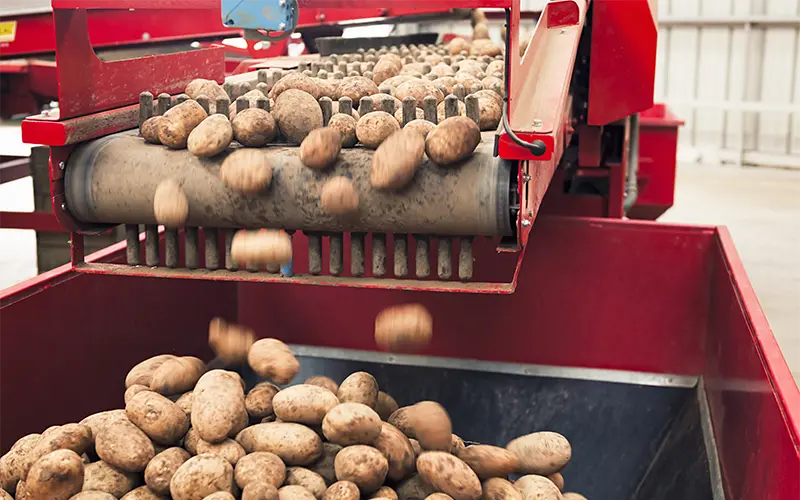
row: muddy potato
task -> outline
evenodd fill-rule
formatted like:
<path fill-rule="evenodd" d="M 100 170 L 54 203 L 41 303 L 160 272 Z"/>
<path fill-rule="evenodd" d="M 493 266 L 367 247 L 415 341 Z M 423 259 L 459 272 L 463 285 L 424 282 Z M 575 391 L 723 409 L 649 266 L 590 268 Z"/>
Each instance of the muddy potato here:
<path fill-rule="evenodd" d="M 432 82 L 419 79 L 414 79 L 399 85 L 395 91 L 395 97 L 401 101 L 405 100 L 406 97 L 413 97 L 417 103 L 417 107 L 422 107 L 424 98 L 430 96 L 435 97 L 438 103 L 444 101 L 444 94 Z"/>
<path fill-rule="evenodd" d="M 481 140 L 480 130 L 472 119 L 465 117 L 451 117 L 441 122 L 426 138 L 426 154 L 433 162 L 441 166 L 451 165 L 467 158 L 471 155 Z"/>
<path fill-rule="evenodd" d="M 255 231 L 240 230 L 233 237 L 231 248 L 231 255 L 235 263 L 242 264 L 246 263 L 261 266 L 274 264 L 282 266 L 291 262 L 292 252 L 292 244 L 291 239 L 283 230 L 269 230 L 263 229 Z M 285 364 L 291 362 L 290 357 L 285 359 L 275 368 L 288 370 L 292 366 Z M 248 353 L 248 364 L 253 354 L 253 347 Z M 261 353 L 263 346 L 259 346 L 257 352 Z M 280 376 L 280 372 L 275 375 Z"/>
<path fill-rule="evenodd" d="M 196 429 L 190 427 L 187 433 L 184 437 L 182 445 L 188 451 L 193 455 L 197 455 L 197 444 L 201 439 Z"/>
<path fill-rule="evenodd" d="M 423 63 L 419 62 L 409 63 L 404 65 L 402 71 L 401 69 L 401 74 L 415 74 L 422 75 L 427 74 L 430 64 Z"/>
<path fill-rule="evenodd" d="M 448 452 L 430 451 L 421 454 L 417 460 L 417 469 L 420 476 L 438 490 L 451 496 L 455 500 L 478 500 L 482 493 L 481 484 L 477 476 L 468 465 Z"/>
<path fill-rule="evenodd" d="M 425 500 L 452 500 L 452 497 L 444 493 L 438 493 L 438 492 L 428 496 Z"/>
<path fill-rule="evenodd" d="M 220 178 L 229 188 L 247 195 L 254 195 L 268 187 L 272 179 L 272 169 L 268 157 L 261 151 L 249 149 L 238 149 L 225 158 L 220 169 Z"/>
<path fill-rule="evenodd" d="M 323 500 L 360 500 L 361 495 L 357 485 L 350 481 L 338 481 L 328 487 L 323 496 Z"/>
<path fill-rule="evenodd" d="M 162 119 L 158 121 L 157 125 L 159 141 L 164 145 L 172 149 L 182 149 L 186 148 L 189 135 L 193 129 L 197 127 L 208 115 L 200 104 L 193 100 L 189 100 L 173 106 L 162 115 Z"/>
<path fill-rule="evenodd" d="M 278 490 L 279 500 L 315 500 L 314 495 L 310 491 L 303 487 L 298 485 L 287 485 L 289 486 L 284 486 Z"/>
<path fill-rule="evenodd" d="M 204 119 L 199 125 L 190 132 L 187 142 L 187 147 L 190 152 L 196 156 L 201 157 L 212 157 L 224 151 L 231 143 L 233 136 L 233 130 L 230 122 L 226 116 L 219 114 L 213 114 Z"/>
<path fill-rule="evenodd" d="M 561 473 L 557 472 L 547 476 L 548 479 L 555 484 L 557 488 L 561 491 L 563 491 L 565 484 L 564 479 Z"/>
<path fill-rule="evenodd" d="M 360 143 L 366 147 L 371 149 L 375 149 L 385 140 L 394 133 L 400 130 L 400 126 L 394 117 L 388 113 L 381 111 L 375 111 L 366 114 L 359 119 L 356 126 L 356 135 Z"/>
<path fill-rule="evenodd" d="M 312 376 L 305 380 L 304 384 L 317 386 L 322 387 L 331 391 L 334 395 L 337 394 L 339 386 L 334 380 L 326 376 Z"/>
<path fill-rule="evenodd" d="M 402 107 L 398 109 L 394 113 L 395 118 L 402 127 L 403 119 L 403 112 Z M 417 107 L 414 114 L 415 120 L 424 120 L 424 112 L 422 109 Z"/>
<path fill-rule="evenodd" d="M 113 467 L 101 460 L 101 461 L 91 463 L 84 465 L 84 476 L 82 490 L 87 491 L 100 491 L 112 494 L 115 498 L 119 498 L 139 485 L 141 478 L 139 474 L 123 471 Z"/>
<path fill-rule="evenodd" d="M 423 119 L 417 119 L 407 123 L 403 130 L 405 130 L 417 133 L 421 135 L 423 139 L 427 138 L 428 134 L 436 128 L 436 125 L 433 123 Z"/>
<path fill-rule="evenodd" d="M 464 51 L 469 52 L 470 48 L 470 44 L 464 38 L 460 37 L 456 37 L 451 40 L 447 46 L 448 51 L 452 55 L 457 55 Z"/>
<path fill-rule="evenodd" d="M 140 392 L 147 391 L 151 391 L 150 387 L 139 384 L 135 384 L 125 390 L 124 397 L 124 402 L 127 404 L 134 396 Z"/>
<path fill-rule="evenodd" d="M 520 492 L 516 489 L 512 483 L 504 478 L 499 478 L 495 477 L 487 480 L 482 483 L 482 487 L 483 491 L 482 500 L 523 500 Z"/>
<path fill-rule="evenodd" d="M 341 137 L 341 147 L 346 148 L 353 147 L 358 142 L 356 132 L 357 119 L 352 116 L 350 116 L 340 113 L 335 113 L 329 121 L 328 128 L 338 131 Z"/>
<path fill-rule="evenodd" d="M 257 89 L 253 89 L 240 96 L 246 100 L 248 105 L 243 109 L 251 109 L 258 108 L 259 100 L 267 97 L 264 93 Z M 228 106 L 228 113 L 231 123 L 238 115 L 238 106 L 235 100 Z M 270 101 L 270 106 L 273 104 Z"/>
<path fill-rule="evenodd" d="M 218 491 L 233 492 L 233 469 L 229 462 L 220 457 L 208 454 L 194 456 L 182 464 L 175 472 L 170 482 L 170 494 L 174 500 L 201 500 L 207 496 Z"/>
<path fill-rule="evenodd" d="M 408 479 L 399 484 L 396 491 L 399 500 L 423 500 L 436 491 L 431 485 L 424 481 L 419 474 L 414 474 Z"/>
<path fill-rule="evenodd" d="M 248 354 L 248 362 L 251 368 L 260 376 L 268 379 L 278 384 L 288 384 L 299 371 L 299 363 L 286 344 L 276 339 L 261 339 L 254 343 Z M 286 262 L 279 262 L 283 264 Z"/>
<path fill-rule="evenodd" d="M 21 438 L 15 442 L 7 453 L 0 458 L 0 489 L 14 495 L 17 484 L 20 480 L 25 457 L 42 440 L 42 435 L 38 434 L 30 434 Z"/>
<path fill-rule="evenodd" d="M 388 478 L 394 481 L 400 481 L 411 475 L 415 469 L 415 465 L 416 455 L 409 439 L 398 429 L 389 423 L 383 422 L 381 428 L 380 435 L 372 445 L 381 452 L 388 461 Z"/>
<path fill-rule="evenodd" d="M 134 366 L 127 374 L 125 382 L 125 387 L 127 388 L 135 384 L 143 385 L 149 387 L 153 374 L 157 368 L 167 361 L 176 358 L 176 356 L 167 354 L 163 354 L 152 357 L 141 362 Z"/>
<path fill-rule="evenodd" d="M 336 100 L 338 96 L 338 91 L 340 80 L 329 79 L 311 78 L 317 86 L 319 95 L 319 98 L 327 97 L 333 100 Z"/>
<path fill-rule="evenodd" d="M 308 469 L 301 467 L 288 467 L 286 473 L 286 479 L 284 484 L 289 485 L 297 485 L 305 488 L 312 493 L 317 500 L 322 499 L 327 487 L 324 479 L 318 474 Z"/>
<path fill-rule="evenodd" d="M 233 118 L 231 123 L 233 138 L 243 146 L 248 147 L 263 147 L 275 140 L 277 130 L 275 120 L 270 112 L 259 108 L 248 108 L 243 110 Z"/>
<path fill-rule="evenodd" d="M 467 94 L 470 94 L 482 90 L 481 80 L 474 75 L 468 72 L 460 71 L 455 74 L 454 78 L 457 84 L 460 84 L 464 86 Z"/>
<path fill-rule="evenodd" d="M 228 492 L 215 492 L 203 498 L 203 500 L 236 500 L 236 497 L 232 494 Z"/>
<path fill-rule="evenodd" d="M 361 98 L 373 95 L 379 93 L 378 86 L 371 80 L 363 76 L 345 77 L 341 82 L 338 89 L 337 100 L 341 99 L 343 97 L 349 97 L 352 101 L 354 107 L 357 107 Z"/>
<path fill-rule="evenodd" d="M 85 490 L 71 497 L 70 496 L 70 500 L 115 500 L 120 497 L 115 497 L 115 496 L 103 491 Z M 3 498 L 1 494 L 0 498 Z M 7 497 L 10 499 L 12 497 Z"/>
<path fill-rule="evenodd" d="M 25 494 L 28 499 L 66 500 L 75 494 L 81 491 L 84 478 L 84 465 L 79 455 L 70 449 L 59 449 L 43 456 L 35 462 L 28 473 L 25 483 Z"/>
<path fill-rule="evenodd" d="M 151 490 L 146 486 L 142 486 L 135 489 L 128 493 L 119 500 L 168 500 L 170 499 L 169 495 L 160 495 L 156 493 Z"/>
<path fill-rule="evenodd" d="M 224 89 L 215 80 L 199 79 L 193 79 L 187 86 L 184 93 L 192 99 L 196 100 L 199 96 L 204 95 L 209 98 L 212 102 L 219 98 L 228 98 L 228 96 Z"/>
<path fill-rule="evenodd" d="M 313 463 L 322 455 L 322 441 L 317 433 L 305 426 L 293 423 L 274 422 L 254 425 L 246 428 L 237 435 L 236 439 L 244 448 L 247 453 L 258 451 L 267 451 L 273 453 L 279 457 L 288 465 L 304 466 Z"/>
<path fill-rule="evenodd" d="M 166 179 L 159 183 L 154 194 L 153 210 L 155 218 L 159 223 L 171 228 L 176 228 L 182 226 L 185 222 L 188 216 L 189 208 L 188 200 L 181 186 L 174 179 Z"/>
<path fill-rule="evenodd" d="M 384 421 L 388 419 L 392 413 L 398 409 L 399 407 L 395 399 L 390 395 L 382 391 L 379 391 L 378 398 L 376 404 L 375 410 L 381 418 Z"/>
<path fill-rule="evenodd" d="M 386 80 L 382 82 L 381 87 L 387 87 L 391 89 L 392 95 L 396 95 L 395 94 L 397 87 L 406 82 L 412 80 L 419 79 L 413 75 L 405 74 L 401 74 Z"/>
<path fill-rule="evenodd" d="M 398 496 L 394 489 L 388 486 L 384 486 L 380 488 L 370 496 L 370 499 L 378 499 L 380 498 L 388 500 L 398 500 Z"/>
<path fill-rule="evenodd" d="M 290 89 L 280 94 L 276 101 L 273 116 L 282 135 L 292 144 L 301 144 L 311 131 L 323 127 L 322 111 L 317 101 L 312 95 L 300 90 Z"/>
<path fill-rule="evenodd" d="M 458 83 L 454 76 L 445 76 L 431 82 L 444 96 L 450 95 L 454 92 L 454 88 Z"/>
<path fill-rule="evenodd" d="M 337 479 L 341 481 L 350 481 L 356 484 L 364 495 L 372 493 L 382 485 L 388 472 L 388 461 L 379 451 L 372 447 L 364 445 L 356 445 L 346 447 L 338 453 L 335 459 L 335 470 Z"/>
<path fill-rule="evenodd" d="M 496 130 L 502 118 L 502 106 L 501 101 L 485 94 L 477 95 L 479 102 L 479 109 L 480 113 L 479 120 L 479 126 L 481 130 Z M 497 94 L 492 91 L 489 91 L 493 94 Z"/>
<path fill-rule="evenodd" d="M 246 412 L 241 379 L 237 373 L 221 370 L 212 370 L 203 375 L 198 381 L 195 387 L 191 415 L 191 423 L 201 439 L 210 443 L 219 443 L 223 441 L 241 426 L 241 418 L 244 413 L 246 422 Z"/>
<path fill-rule="evenodd" d="M 399 57 L 395 58 L 394 54 L 386 54 L 378 60 L 373 69 L 373 82 L 377 85 L 381 85 L 386 80 L 399 74 L 402 68 L 402 62 L 398 63 Z"/>
<path fill-rule="evenodd" d="M 209 324 L 209 345 L 214 353 L 223 361 L 228 364 L 242 364 L 246 362 L 248 352 L 250 348 L 255 341 L 255 334 L 252 329 L 242 325 L 230 324 L 220 317 L 214 317 Z"/>
<path fill-rule="evenodd" d="M 399 190 L 407 186 L 412 180 L 424 157 L 424 147 L 425 139 L 418 133 L 413 130 L 402 129 L 392 134 L 379 146 L 373 156 L 370 174 L 370 183 L 373 188 L 385 190 Z M 386 341 L 385 346 L 394 345 L 387 336 L 378 337 L 379 332 L 376 327 L 376 339 L 380 343 Z M 396 333 L 381 329 L 380 335 Z"/>
<path fill-rule="evenodd" d="M 438 77 L 451 76 L 455 74 L 455 72 L 451 66 L 441 62 L 432 67 L 431 73 L 435 74 Z"/>
<path fill-rule="evenodd" d="M 505 477 L 516 471 L 519 465 L 519 460 L 514 454 L 504 448 L 488 445 L 473 445 L 457 451 L 456 455 L 473 469 L 481 480 L 496 477 Z"/>
<path fill-rule="evenodd" d="M 98 456 L 109 465 L 128 472 L 140 472 L 144 470 L 147 464 L 155 456 L 155 450 L 152 442 L 145 433 L 132 423 L 128 421 L 119 421 L 107 425 L 96 438 L 95 447 Z"/>
<path fill-rule="evenodd" d="M 392 352 L 409 353 L 417 352 L 426 347 L 431 340 L 433 323 L 431 314 L 421 304 L 404 304 L 385 309 L 376 316 L 375 323 L 375 337 L 377 345 L 383 350 Z M 404 133 L 403 144 L 413 145 L 409 137 L 414 137 L 416 150 L 414 154 L 421 162 L 424 148 L 423 139 L 419 134 L 409 131 Z M 382 147 L 391 144 L 388 139 Z M 373 173 L 375 166 L 375 158 L 373 158 Z"/>
<path fill-rule="evenodd" d="M 154 144 L 161 144 L 158 134 L 158 124 L 162 117 L 160 115 L 156 115 L 149 118 L 143 122 L 140 128 L 140 134 L 144 139 L 147 143 Z"/>
<path fill-rule="evenodd" d="M 92 441 L 92 433 L 91 428 L 86 425 L 71 423 L 58 427 L 50 432 L 45 431 L 40 439 L 19 462 L 19 467 L 20 479 L 27 480 L 27 476 L 32 466 L 40 459 L 56 450 L 63 449 L 71 450 L 80 456 L 90 448 Z"/>
<path fill-rule="evenodd" d="M 168 495 L 172 477 L 179 467 L 188 460 L 192 456 L 187 451 L 179 447 L 172 447 L 157 454 L 147 465 L 144 472 L 144 480 L 148 488 L 155 493 L 161 495 Z"/>
<path fill-rule="evenodd" d="M 586 500 L 588 499 L 584 496 L 578 493 L 571 492 L 567 492 L 562 494 L 562 500 Z"/>
<path fill-rule="evenodd" d="M 257 451 L 248 454 L 241 458 L 237 463 L 235 469 L 235 479 L 236 483 L 241 489 L 252 483 L 265 483 L 277 488 L 282 485 L 286 477 L 286 468 L 282 460 L 274 453 L 262 451 Z"/>
<path fill-rule="evenodd" d="M 302 163 L 308 167 L 317 170 L 323 170 L 335 163 L 341 150 L 342 145 L 341 134 L 338 129 L 329 127 L 324 127 L 311 131 L 308 135 L 301 143 L 299 151 L 299 156 Z"/>
<path fill-rule="evenodd" d="M 321 456 L 314 464 L 309 466 L 309 469 L 321 475 L 325 480 L 328 485 L 336 482 L 336 478 L 334 465 L 335 457 L 342 448 L 343 447 L 332 443 L 324 442 Z"/>
<path fill-rule="evenodd" d="M 328 213 L 334 215 L 342 215 L 357 212 L 359 204 L 359 195 L 352 181 L 348 178 L 344 176 L 334 176 L 326 181 L 320 192 L 320 203 L 323 209 Z"/>
<path fill-rule="evenodd" d="M 366 372 L 355 372 L 346 378 L 340 385 L 337 395 L 340 402 L 352 402 L 364 404 L 374 409 L 376 404 L 379 390 L 377 382 L 373 376 Z"/>
<path fill-rule="evenodd" d="M 174 403 L 188 416 L 192 415 L 191 414 L 191 408 L 193 401 L 194 396 L 193 391 L 188 391 L 180 396 Z"/>
<path fill-rule="evenodd" d="M 444 408 L 438 403 L 431 401 L 424 401 L 414 405 L 410 413 L 410 423 L 414 430 L 414 436 L 419 442 L 422 448 L 426 450 L 438 450 L 450 452 L 452 445 L 452 425 L 449 416 Z"/>
<path fill-rule="evenodd" d="M 545 477 L 533 474 L 529 474 L 522 477 L 514 483 L 515 488 L 519 491 L 522 496 L 523 500 L 561 500 L 562 498 L 559 490 L 554 483 Z"/>
<path fill-rule="evenodd" d="M 338 405 L 329 410 L 322 421 L 322 432 L 329 442 L 346 446 L 357 444 L 371 444 L 377 439 L 381 432 L 381 420 L 377 413 L 367 405 L 360 403 L 347 402 Z"/>
<path fill-rule="evenodd" d="M 133 397 L 126 406 L 127 418 L 143 431 L 156 443 L 167 445 L 175 444 L 185 435 L 189 427 L 189 420 L 185 413 L 176 404 L 160 394 L 150 391 L 142 391 Z"/>
<path fill-rule="evenodd" d="M 270 97 L 276 99 L 282 94 L 289 90 L 296 90 L 305 92 L 312 96 L 315 100 L 320 98 L 319 88 L 314 78 L 306 76 L 301 73 L 290 73 L 279 80 L 275 84 L 270 92 Z"/>
<path fill-rule="evenodd" d="M 271 484 L 260 482 L 252 482 L 242 489 L 241 500 L 278 500 L 279 496 L 278 489 Z"/>
<path fill-rule="evenodd" d="M 479 39 L 473 41 L 470 50 L 470 55 L 481 56 L 487 56 L 494 57 L 502 54 L 503 48 L 488 39 Z"/>
<path fill-rule="evenodd" d="M 440 123 L 446 119 L 445 103 L 443 102 L 437 106 L 437 118 Z M 458 116 L 466 116 L 466 106 L 464 102 L 458 100 L 457 110 L 458 108 Z"/>
<path fill-rule="evenodd" d="M 498 60 L 494 60 L 489 63 L 485 72 L 488 75 L 493 75 L 496 73 L 504 74 L 505 69 L 505 65 L 504 61 Z"/>
<path fill-rule="evenodd" d="M 504 92 L 505 87 L 503 81 L 499 78 L 495 76 L 487 76 L 481 80 L 481 84 L 485 90 L 490 90 L 496 93 L 501 99 Z"/>
<path fill-rule="evenodd" d="M 390 94 L 380 93 L 373 94 L 375 95 L 368 96 L 372 103 L 372 109 L 377 111 L 378 110 L 383 110 L 383 103 L 388 100 L 394 103 L 394 109 L 397 110 L 402 108 L 402 102 L 398 99 Z"/>
<path fill-rule="evenodd" d="M 221 457 L 229 462 L 233 466 L 237 465 L 238 460 L 245 456 L 245 451 L 239 443 L 229 438 L 220 443 L 212 444 L 200 439 L 196 444 L 196 451 L 198 455 L 203 454 L 209 454 Z"/>
<path fill-rule="evenodd" d="M 257 384 L 248 392 L 245 401 L 246 409 L 251 419 L 261 419 L 269 416 L 274 415 L 274 409 L 273 402 L 274 396 L 281 390 L 277 386 L 268 382 L 262 382 Z"/>
<path fill-rule="evenodd" d="M 463 440 L 458 436 L 452 433 L 451 440 L 451 448 L 450 452 L 458 456 L 458 452 L 464 449 L 466 446 Z"/>
<path fill-rule="evenodd" d="M 293 422 L 311 425 L 319 425 L 329 410 L 339 404 L 338 399 L 330 390 L 312 385 L 301 384 L 286 388 L 275 395 L 272 402 L 277 418 L 285 422 Z"/>
<path fill-rule="evenodd" d="M 530 434 L 517 438 L 508 443 L 506 448 L 518 457 L 520 463 L 517 472 L 523 474 L 547 475 L 561 470 L 569 461 L 571 457 L 571 446 L 565 437 L 560 434 L 553 432 L 544 431 Z"/>
<path fill-rule="evenodd" d="M 413 412 L 413 406 L 407 406 L 405 407 L 400 407 L 391 414 L 387 420 L 387 422 L 396 427 L 408 437 L 411 438 L 415 438 L 415 432 L 413 427 L 413 423 L 411 415 Z"/>

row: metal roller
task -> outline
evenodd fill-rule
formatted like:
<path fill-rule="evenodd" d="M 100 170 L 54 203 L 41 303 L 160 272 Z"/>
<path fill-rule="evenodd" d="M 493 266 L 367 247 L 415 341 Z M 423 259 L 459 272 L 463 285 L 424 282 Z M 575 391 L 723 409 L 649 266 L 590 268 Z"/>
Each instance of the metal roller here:
<path fill-rule="evenodd" d="M 359 148 L 342 150 L 336 165 L 324 172 L 316 172 L 301 164 L 296 147 L 273 147 L 265 150 L 274 169 L 272 184 L 266 192 L 256 197 L 240 195 L 227 188 L 219 178 L 219 169 L 226 153 L 211 159 L 200 159 L 185 150 L 174 150 L 146 144 L 133 132 L 125 132 L 82 144 L 71 155 L 65 181 L 67 203 L 75 217 L 84 222 L 136 224 L 157 224 L 153 212 L 153 196 L 159 183 L 171 177 L 181 184 L 189 202 L 187 227 L 246 228 L 278 227 L 304 231 L 423 234 L 448 236 L 510 235 L 510 167 L 493 156 L 491 142 L 483 141 L 472 157 L 456 168 L 441 168 L 426 160 L 419 169 L 412 184 L 401 192 L 386 192 L 373 189 L 370 184 L 372 151 Z M 360 209 L 357 216 L 340 217 L 326 213 L 318 202 L 321 189 L 326 180 L 335 175 L 346 175 L 352 179 L 360 196 Z"/>

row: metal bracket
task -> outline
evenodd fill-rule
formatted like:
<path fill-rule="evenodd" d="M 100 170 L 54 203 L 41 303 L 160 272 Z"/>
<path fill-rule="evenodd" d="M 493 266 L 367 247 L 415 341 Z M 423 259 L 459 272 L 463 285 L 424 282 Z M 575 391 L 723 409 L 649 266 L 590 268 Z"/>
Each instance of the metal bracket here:
<path fill-rule="evenodd" d="M 238 28 L 243 30 L 245 39 L 274 42 L 282 40 L 291 35 L 298 23 L 299 17 L 299 7 L 296 0 L 221 0 L 222 24 L 229 28 Z"/>

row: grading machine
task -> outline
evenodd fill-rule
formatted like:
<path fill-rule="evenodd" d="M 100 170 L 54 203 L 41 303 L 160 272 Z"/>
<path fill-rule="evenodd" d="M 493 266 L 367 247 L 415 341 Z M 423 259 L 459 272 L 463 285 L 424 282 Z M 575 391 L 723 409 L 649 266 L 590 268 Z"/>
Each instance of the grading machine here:
<path fill-rule="evenodd" d="M 563 472 L 568 488 L 592 499 L 798 499 L 800 495 L 800 396 L 725 228 L 671 225 L 633 219 L 652 219 L 672 204 L 677 120 L 652 102 L 657 28 L 654 2 L 646 0 L 550 0 L 523 55 L 519 56 L 519 0 L 427 0 L 425 8 L 501 8 L 506 14 L 504 119 L 496 131 L 486 133 L 472 158 L 449 170 L 425 163 L 408 189 L 390 196 L 371 192 L 362 182 L 372 154 L 361 148 L 344 151 L 333 172 L 349 172 L 363 197 L 358 217 L 334 220 L 317 209 L 318 188 L 327 173 L 311 175 L 300 167 L 292 147 L 272 146 L 277 171 L 269 192 L 247 200 L 227 193 L 217 177 L 220 159 L 197 160 L 187 153 L 144 144 L 137 134 L 138 122 L 156 110 L 143 92 L 161 96 L 161 112 L 193 77 L 225 81 L 223 53 L 217 48 L 104 63 L 97 59 L 85 34 L 86 10 L 105 1 L 54 2 L 57 35 L 65 38 L 57 56 L 63 71 L 59 87 L 60 116 L 35 116 L 22 123 L 26 141 L 51 145 L 51 192 L 58 219 L 71 233 L 72 263 L 5 291 L 0 298 L 1 448 L 5 451 L 19 436 L 122 404 L 122 379 L 133 363 L 164 351 L 211 358 L 207 343 L 208 322 L 217 315 L 290 343 L 301 361 L 300 380 L 313 373 L 339 378 L 360 368 L 370 371 L 401 405 L 424 399 L 438 400 L 449 410 L 456 433 L 468 440 L 503 445 L 513 436 L 545 429 L 563 433 L 573 444 L 573 459 Z M 433 341 L 419 356 L 378 353 L 373 337 L 374 315 L 387 306 L 409 302 L 422 303 L 434 317 Z M 294 261 L 284 269 L 238 269 L 229 257 L 229 235 L 239 228 L 282 227 L 293 236 Z M 155 186 L 165 178 L 180 178 L 190 203 L 188 225 L 180 231 L 158 228 L 151 208 Z M 319 72 L 315 59 L 282 59 L 259 63 L 260 71 L 227 78 L 229 92 L 275 83 L 276 72 L 303 65 Z M 127 241 L 86 257 L 81 236 L 120 224 L 126 224 Z M 400 0 L 298 0 L 272 8 L 391 8 Z M 191 8 L 192 0 L 168 0 L 172 8 Z M 144 8 L 150 2 L 125 0 L 124 7 Z"/>

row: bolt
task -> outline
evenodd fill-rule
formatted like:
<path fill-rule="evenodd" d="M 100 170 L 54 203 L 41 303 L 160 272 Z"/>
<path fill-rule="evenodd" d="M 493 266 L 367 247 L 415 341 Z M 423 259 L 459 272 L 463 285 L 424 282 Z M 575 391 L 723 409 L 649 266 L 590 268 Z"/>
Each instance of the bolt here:
<path fill-rule="evenodd" d="M 523 227 L 529 227 L 531 225 L 531 221 L 526 219 L 523 219 L 521 223 Z"/>
<path fill-rule="evenodd" d="M 326 18 L 326 15 L 323 13 L 322 13 L 318 15 L 319 21 L 324 22 Z"/>
<path fill-rule="evenodd" d="M 561 34 L 565 34 L 566 33 L 566 29 L 564 28 L 563 27 L 560 31 Z"/>
<path fill-rule="evenodd" d="M 58 166 L 61 171 L 64 171 L 65 169 L 65 163 L 62 161 L 58 163 Z"/>
<path fill-rule="evenodd" d="M 533 122 L 533 126 L 537 128 L 542 127 L 543 125 L 543 120 L 539 119 L 534 119 Z"/>
<path fill-rule="evenodd" d="M 60 207 L 62 211 L 66 211 L 67 209 L 66 203 L 62 202 L 60 206 Z"/>
<path fill-rule="evenodd" d="M 529 182 L 533 179 L 532 178 L 529 174 L 523 174 L 522 178 L 523 180 L 523 182 Z"/>
<path fill-rule="evenodd" d="M 278 27 L 279 31 L 281 31 L 285 30 L 286 26 L 286 24 L 282 22 L 281 22 Z"/>

